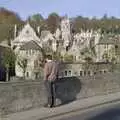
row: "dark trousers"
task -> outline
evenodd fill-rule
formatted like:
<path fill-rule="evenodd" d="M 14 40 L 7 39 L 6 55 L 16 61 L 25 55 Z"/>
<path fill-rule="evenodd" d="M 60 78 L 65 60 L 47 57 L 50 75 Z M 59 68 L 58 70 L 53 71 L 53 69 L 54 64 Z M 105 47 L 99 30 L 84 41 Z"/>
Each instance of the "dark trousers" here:
<path fill-rule="evenodd" d="M 56 99 L 55 100 L 56 96 L 55 93 L 56 95 L 55 91 L 56 93 L 55 86 L 55 82 L 52 82 L 47 80 L 44 82 L 47 94 L 48 104 L 51 105 L 55 105 L 55 101 Z"/>

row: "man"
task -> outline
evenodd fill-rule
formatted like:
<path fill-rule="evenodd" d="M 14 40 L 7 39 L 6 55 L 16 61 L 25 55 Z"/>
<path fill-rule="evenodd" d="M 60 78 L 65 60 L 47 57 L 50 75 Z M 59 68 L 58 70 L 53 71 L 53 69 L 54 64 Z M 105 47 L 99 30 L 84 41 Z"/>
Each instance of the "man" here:
<path fill-rule="evenodd" d="M 51 55 L 47 55 L 46 58 L 46 62 L 44 68 L 44 81 L 47 93 L 48 101 L 48 103 L 44 106 L 46 107 L 50 107 L 50 108 L 55 106 L 55 81 L 57 80 L 58 76 L 58 63 L 52 60 L 52 56 Z"/>

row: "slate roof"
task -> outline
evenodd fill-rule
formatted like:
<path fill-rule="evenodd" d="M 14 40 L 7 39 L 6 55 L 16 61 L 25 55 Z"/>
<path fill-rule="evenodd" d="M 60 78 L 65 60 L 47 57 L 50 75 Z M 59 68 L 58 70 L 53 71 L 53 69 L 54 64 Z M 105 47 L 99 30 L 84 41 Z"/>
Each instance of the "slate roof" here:
<path fill-rule="evenodd" d="M 103 36 L 100 38 L 98 45 L 99 44 L 120 44 L 119 39 L 118 37 L 107 35 Z"/>
<path fill-rule="evenodd" d="M 29 49 L 36 50 L 41 50 L 41 48 L 36 42 L 32 40 L 33 41 L 30 41 L 21 46 L 20 50 L 31 50 Z"/>

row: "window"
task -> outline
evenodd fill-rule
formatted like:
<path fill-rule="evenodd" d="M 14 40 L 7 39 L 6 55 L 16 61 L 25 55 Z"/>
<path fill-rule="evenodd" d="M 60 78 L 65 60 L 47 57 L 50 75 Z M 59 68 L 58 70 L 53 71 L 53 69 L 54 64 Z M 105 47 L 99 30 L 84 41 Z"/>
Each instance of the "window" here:
<path fill-rule="evenodd" d="M 118 45 L 115 45 L 116 50 L 118 47 Z"/>
<path fill-rule="evenodd" d="M 94 75 L 96 75 L 96 72 L 94 72 Z"/>
<path fill-rule="evenodd" d="M 83 71 L 80 71 L 80 76 L 83 76 Z"/>
<path fill-rule="evenodd" d="M 29 72 L 28 73 L 27 71 L 26 76 L 29 77 Z"/>
<path fill-rule="evenodd" d="M 84 71 L 84 76 L 86 76 L 86 71 Z"/>
<path fill-rule="evenodd" d="M 65 76 L 67 76 L 67 71 L 65 71 Z"/>
<path fill-rule="evenodd" d="M 69 49 L 68 45 L 67 47 L 66 45 L 66 51 L 70 50 Z"/>
<path fill-rule="evenodd" d="M 88 73 L 89 77 L 91 74 L 91 72 L 89 70 Z"/>
<path fill-rule="evenodd" d="M 28 50 L 28 54 L 31 55 L 31 50 Z"/>
<path fill-rule="evenodd" d="M 38 60 L 34 60 L 34 68 L 39 67 L 39 61 Z"/>
<path fill-rule="evenodd" d="M 61 73 L 61 77 L 64 77 L 64 73 L 62 71 Z"/>
<path fill-rule="evenodd" d="M 38 79 L 38 73 L 35 73 L 35 79 Z"/>
<path fill-rule="evenodd" d="M 104 74 L 105 73 L 108 71 L 104 70 Z"/>
<path fill-rule="evenodd" d="M 69 72 L 69 76 L 71 76 L 71 69 Z"/>
<path fill-rule="evenodd" d="M 32 54 L 34 55 L 35 54 L 35 50 L 32 50 Z"/>
<path fill-rule="evenodd" d="M 102 71 L 98 71 L 100 72 L 101 75 L 102 73 Z"/>

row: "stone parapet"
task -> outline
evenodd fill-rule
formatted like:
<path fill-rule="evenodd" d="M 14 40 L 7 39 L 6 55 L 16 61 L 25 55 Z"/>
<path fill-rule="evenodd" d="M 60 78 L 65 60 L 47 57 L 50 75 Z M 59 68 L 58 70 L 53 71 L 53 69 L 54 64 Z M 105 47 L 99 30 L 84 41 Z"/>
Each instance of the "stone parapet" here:
<path fill-rule="evenodd" d="M 120 74 L 118 73 L 106 73 L 108 74 L 92 76 L 82 77 L 72 77 L 60 78 L 56 83 L 56 93 L 57 100 L 59 100 L 63 103 L 61 104 L 67 103 L 71 101 L 88 97 L 90 97 L 98 95 L 102 95 L 120 91 L 120 82 L 119 77 L 120 79 Z M 6 82 L 0 83 L 0 110 L 1 114 L 8 114 L 16 112 L 24 111 L 29 109 L 43 106 L 43 105 L 46 101 L 46 97 L 44 85 L 42 80 L 38 80 L 40 81 L 32 81 L 10 82 Z"/>

